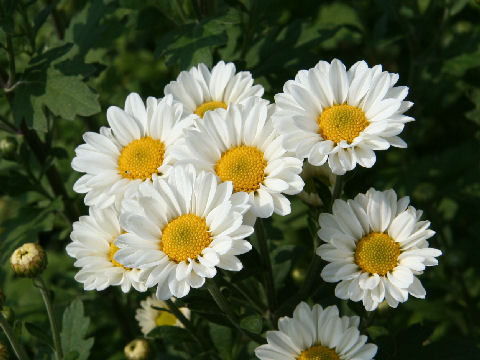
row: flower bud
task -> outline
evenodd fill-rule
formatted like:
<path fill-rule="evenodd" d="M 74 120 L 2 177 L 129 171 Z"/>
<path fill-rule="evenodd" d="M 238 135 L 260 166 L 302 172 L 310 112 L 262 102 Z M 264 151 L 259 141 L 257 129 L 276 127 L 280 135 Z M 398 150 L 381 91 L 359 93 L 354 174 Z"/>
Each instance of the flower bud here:
<path fill-rule="evenodd" d="M 149 354 L 149 345 L 147 341 L 143 339 L 136 339 L 132 341 L 126 346 L 125 345 L 124 351 L 126 358 L 130 360 L 144 360 L 148 358 Z"/>
<path fill-rule="evenodd" d="M 15 250 L 10 258 L 10 263 L 13 270 L 18 276 L 27 277 L 34 277 L 42 273 L 46 267 L 47 263 L 47 257 L 45 252 L 42 247 L 38 244 L 34 243 L 26 243 Z"/>
<path fill-rule="evenodd" d="M 12 309 L 11 308 L 7 306 L 3 306 L 0 311 L 0 315 L 9 323 L 13 323 L 14 317 L 14 313 Z"/>
<path fill-rule="evenodd" d="M 0 360 L 8 360 L 9 358 L 9 353 L 8 348 L 4 343 L 0 342 Z"/>
<path fill-rule="evenodd" d="M 15 138 L 10 136 L 0 140 L 0 156 L 8 160 L 14 160 L 16 156 L 16 152 L 18 144 Z"/>

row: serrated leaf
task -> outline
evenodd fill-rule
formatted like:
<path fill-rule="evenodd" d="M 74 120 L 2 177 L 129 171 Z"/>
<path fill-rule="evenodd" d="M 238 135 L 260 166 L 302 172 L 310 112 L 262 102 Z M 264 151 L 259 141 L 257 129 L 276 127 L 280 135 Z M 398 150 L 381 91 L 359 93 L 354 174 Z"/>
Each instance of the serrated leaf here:
<path fill-rule="evenodd" d="M 223 326 L 213 323 L 209 323 L 209 331 L 210 337 L 215 347 L 220 355 L 222 359 L 228 360 L 232 358 L 232 345 L 233 347 L 232 331 L 229 327 Z"/>
<path fill-rule="evenodd" d="M 81 360 L 85 360 L 89 357 L 90 351 L 94 342 L 94 338 L 84 339 L 88 330 L 90 319 L 84 315 L 84 309 L 82 301 L 76 298 L 64 312 L 62 324 L 62 330 L 60 335 L 63 353 L 68 354 L 74 352 L 78 352 L 79 356 L 75 359 Z"/>
<path fill-rule="evenodd" d="M 256 334 L 260 334 L 262 330 L 263 325 L 262 318 L 260 315 L 251 315 L 244 317 L 240 320 L 240 327 L 246 330 Z"/>
<path fill-rule="evenodd" d="M 44 104 L 56 115 L 69 120 L 73 120 L 76 115 L 89 116 L 99 112 L 100 108 L 98 100 L 98 94 L 94 94 L 92 90 L 77 76 L 67 76 L 55 69 L 49 68 L 47 74 L 46 92 L 42 98 Z"/>

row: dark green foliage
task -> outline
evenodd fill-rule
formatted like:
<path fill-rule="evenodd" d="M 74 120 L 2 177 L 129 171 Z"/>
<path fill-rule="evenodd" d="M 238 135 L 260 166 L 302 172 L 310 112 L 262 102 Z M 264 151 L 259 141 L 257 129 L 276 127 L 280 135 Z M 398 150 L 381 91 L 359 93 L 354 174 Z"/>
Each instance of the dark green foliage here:
<path fill-rule="evenodd" d="M 309 300 L 326 306 L 337 303 L 344 314 L 362 316 L 361 331 L 380 347 L 376 359 L 480 359 L 480 270 L 479 263 L 480 219 L 480 1 L 471 0 L 354 0 L 297 1 L 277 0 L 120 0 L 54 1 L 0 0 L 0 139 L 15 139 L 16 149 L 0 161 L 0 284 L 6 295 L 6 304 L 16 310 L 15 330 L 22 338 L 32 359 L 52 359 L 52 342 L 43 305 L 30 280 L 13 278 L 7 260 L 14 249 L 25 242 L 40 242 L 49 254 L 49 265 L 44 276 L 53 292 L 57 321 L 63 318 L 61 338 L 65 359 L 123 359 L 123 346 L 141 334 L 133 315 L 145 295 L 134 292 L 125 295 L 116 289 L 89 293 L 73 280 L 76 270 L 65 251 L 72 223 L 87 212 L 81 196 L 72 192 L 72 184 L 80 176 L 69 167 L 76 146 L 82 143 L 81 134 L 106 125 L 105 111 L 110 105 L 123 106 L 126 94 L 137 91 L 142 97 L 163 95 L 163 87 L 183 70 L 204 61 L 209 67 L 220 60 L 233 61 L 238 69 L 252 72 L 256 82 L 265 87 L 265 98 L 272 100 L 287 80 L 321 60 L 341 59 L 348 66 L 364 58 L 370 66 L 382 64 L 385 70 L 400 73 L 399 85 L 410 86 L 409 100 L 416 103 L 408 114 L 416 119 L 401 133 L 409 148 L 377 152 L 377 162 L 372 169 L 357 168 L 346 184 L 346 199 L 373 186 L 379 189 L 394 188 L 401 196 L 410 195 L 414 207 L 422 209 L 437 233 L 430 244 L 443 251 L 438 267 L 428 269 L 420 278 L 428 292 L 426 300 L 410 299 L 396 309 L 380 309 L 371 317 L 356 303 L 339 301 L 334 295 L 334 286 L 316 278 Z M 268 313 L 260 257 L 256 249 L 240 257 L 245 269 L 237 273 L 220 272 L 216 278 L 219 288 L 234 309 L 241 328 L 257 335 L 276 328 L 277 317 L 292 315 L 291 299 L 300 289 L 316 246 L 317 214 L 292 196 L 292 215 L 265 220 L 279 309 L 273 314 Z M 231 325 L 204 289 L 193 290 L 181 302 L 192 310 L 193 335 L 184 329 L 169 327 L 157 328 L 149 334 L 156 359 L 252 359 L 256 344 Z M 328 204 L 330 195 L 324 183 L 312 183 Z"/>

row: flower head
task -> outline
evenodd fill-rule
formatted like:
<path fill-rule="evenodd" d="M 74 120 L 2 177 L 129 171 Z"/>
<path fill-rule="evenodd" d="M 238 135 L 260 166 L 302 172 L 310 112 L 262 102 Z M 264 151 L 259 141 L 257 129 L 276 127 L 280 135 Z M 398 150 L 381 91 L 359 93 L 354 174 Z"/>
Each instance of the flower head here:
<path fill-rule="evenodd" d="M 402 132 L 405 123 L 414 119 L 402 114 L 412 106 L 412 102 L 404 101 L 409 89 L 404 86 L 395 87 L 399 75 L 383 71 L 380 64 L 371 68 L 363 61 L 356 62 L 347 72 L 344 64 L 335 58 L 331 64 L 321 60 L 313 69 L 299 71 L 295 79 L 287 81 L 284 86 L 284 92 L 275 96 L 276 110 L 273 116 L 275 127 L 283 137 L 283 143 L 287 150 L 295 152 L 298 157 L 307 159 L 312 165 L 319 166 L 327 162 L 334 174 L 342 174 L 355 168 L 356 164 L 369 168 L 376 162 L 375 150 L 386 150 L 391 146 L 406 147 L 406 143 L 397 136 Z"/>
<path fill-rule="evenodd" d="M 145 360 L 149 358 L 150 352 L 150 347 L 147 341 L 143 339 L 135 339 L 125 346 L 124 351 L 125 357 L 129 360 Z"/>
<path fill-rule="evenodd" d="M 182 323 L 168 309 L 168 307 L 165 301 L 159 300 L 154 296 L 150 296 L 140 303 L 141 307 L 137 309 L 135 318 L 138 322 L 142 332 L 145 336 L 153 329 L 158 326 L 174 326 L 183 327 Z M 178 309 L 188 320 L 190 317 L 190 310 L 184 307 Z"/>
<path fill-rule="evenodd" d="M 86 205 L 104 208 L 116 203 L 118 208 L 123 197 L 133 195 L 141 183 L 148 182 L 158 176 L 167 176 L 171 167 L 175 162 L 174 154 L 176 147 L 181 146 L 183 139 L 183 129 L 193 125 L 193 117 L 185 117 L 180 104 L 174 104 L 171 95 L 159 100 L 152 97 L 148 98 L 145 105 L 138 94 L 132 93 L 126 98 L 125 111 L 115 106 L 110 107 L 107 111 L 107 118 L 110 128 L 102 127 L 100 133 L 88 132 L 83 135 L 85 143 L 76 148 L 76 156 L 72 161 L 72 168 L 77 171 L 85 173 L 74 185 L 74 190 L 79 193 L 86 193 L 85 200 Z"/>
<path fill-rule="evenodd" d="M 358 328 L 360 320 L 358 316 L 350 317 L 346 316 L 340 317 L 337 306 L 330 306 L 324 309 L 318 303 L 311 308 L 307 303 L 303 302 L 296 307 L 292 317 L 281 317 L 278 322 L 279 331 L 267 331 L 267 344 L 255 348 L 255 355 L 261 360 L 348 360 L 352 359 L 361 360 L 371 360 L 377 351 L 377 345 L 366 343 L 367 337 L 360 334 Z"/>
<path fill-rule="evenodd" d="M 249 208 L 247 195 L 242 193 L 233 193 L 232 183 L 228 182 L 218 185 L 215 176 L 210 173 L 196 171 L 193 165 L 182 166 L 177 164 L 172 170 L 167 180 L 157 178 L 152 183 L 140 187 L 138 197 L 124 200 L 120 225 L 128 232 L 118 237 L 115 243 L 120 249 L 115 255 L 114 259 L 130 267 L 144 268 L 147 288 L 157 285 L 157 298 L 165 300 L 172 296 L 181 297 L 187 295 L 191 288 L 200 288 L 207 278 L 215 277 L 217 267 L 238 272 L 243 266 L 236 256 L 251 250 L 251 244 L 244 239 L 253 232 L 253 228 L 243 224 L 243 215 Z"/>
<path fill-rule="evenodd" d="M 197 123 L 197 128 L 186 131 L 186 145 L 178 157 L 187 161 L 192 161 L 197 167 L 215 174 L 220 182 L 232 181 L 234 192 L 247 194 L 252 207 L 251 211 L 255 216 L 264 218 L 272 216 L 273 212 L 282 215 L 290 214 L 290 202 L 283 194 L 293 195 L 300 192 L 304 184 L 299 175 L 302 168 L 302 163 L 299 159 L 289 156 L 281 144 L 281 140 L 273 128 L 270 117 L 273 108 L 264 99 L 250 98 L 244 105 L 232 105 L 225 111 L 207 113 L 202 122 Z"/>
<path fill-rule="evenodd" d="M 73 230 L 71 234 L 72 242 L 67 245 L 66 250 L 69 255 L 77 260 L 74 265 L 81 268 L 75 276 L 75 280 L 84 284 L 85 290 L 95 290 L 99 291 L 111 286 L 120 286 L 123 292 L 128 292 L 132 286 L 138 291 L 146 291 L 145 283 L 140 279 L 141 273 L 140 269 L 125 267 L 113 258 L 118 249 L 114 243 L 114 241 L 123 231 L 119 223 L 119 213 L 114 206 L 108 208 L 101 209 L 90 207 L 88 216 L 82 216 L 78 221 L 73 224 Z"/>
<path fill-rule="evenodd" d="M 38 244 L 34 243 L 26 243 L 15 250 L 10 258 L 11 269 L 12 268 L 16 275 L 24 277 L 34 277 L 42 273 L 47 265 L 47 256 L 45 252 L 42 247 Z"/>
<path fill-rule="evenodd" d="M 426 266 L 438 265 L 436 258 L 441 255 L 441 250 L 430 248 L 427 240 L 436 233 L 429 229 L 430 221 L 419 221 L 422 212 L 410 206 L 408 196 L 397 200 L 397 194 L 392 190 L 382 192 L 371 189 L 365 194 L 359 194 L 353 199 L 346 201 L 337 199 L 333 205 L 332 214 L 322 213 L 319 218 L 320 228 L 318 235 L 326 243 L 317 248 L 316 254 L 330 263 L 322 270 L 321 277 L 328 282 L 340 282 L 335 289 L 336 296 L 342 299 L 361 300 L 367 311 L 374 310 L 385 298 L 390 306 L 394 307 L 408 299 L 409 294 L 418 298 L 424 298 L 426 293 L 421 283 L 416 276 L 422 274 Z"/>
<path fill-rule="evenodd" d="M 171 94 L 177 102 L 183 104 L 186 113 L 191 114 L 195 114 L 197 118 L 203 118 L 207 112 L 220 108 L 225 109 L 232 104 L 240 104 L 245 102 L 250 96 L 261 97 L 264 91 L 263 87 L 259 85 L 253 85 L 253 79 L 250 72 L 244 71 L 236 73 L 235 65 L 232 63 L 226 63 L 219 61 L 210 72 L 205 64 L 201 63 L 196 67 L 192 67 L 189 71 L 182 71 L 179 75 L 176 81 L 173 81 L 164 88 L 165 95 Z"/>

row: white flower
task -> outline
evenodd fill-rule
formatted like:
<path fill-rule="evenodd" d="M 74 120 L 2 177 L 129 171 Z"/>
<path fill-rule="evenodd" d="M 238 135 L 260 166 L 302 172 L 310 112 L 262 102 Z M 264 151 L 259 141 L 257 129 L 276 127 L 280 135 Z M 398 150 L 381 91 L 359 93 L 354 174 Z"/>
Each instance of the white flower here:
<path fill-rule="evenodd" d="M 327 161 L 333 172 L 340 175 L 355 168 L 356 164 L 369 168 L 373 166 L 376 160 L 374 150 L 386 150 L 391 146 L 406 148 L 406 143 L 397 136 L 402 132 L 405 123 L 415 119 L 403 115 L 414 103 L 402 100 L 407 96 L 408 87 L 402 86 L 394 87 L 399 77 L 395 74 L 383 71 L 380 65 L 371 68 L 363 61 L 356 62 L 348 71 L 340 60 L 334 59 L 331 64 L 321 60 L 313 69 L 299 71 L 294 80 L 290 80 L 285 83 L 282 93 L 275 95 L 276 110 L 273 116 L 274 125 L 280 134 L 284 135 L 284 145 L 288 151 L 295 152 L 299 158 L 307 158 L 312 165 L 319 166 Z"/>
<path fill-rule="evenodd" d="M 409 205 L 409 197 L 404 197 L 398 200 L 396 194 L 392 189 L 382 192 L 371 189 L 365 194 L 359 194 L 353 199 L 346 201 L 336 199 L 334 203 L 332 214 L 322 213 L 319 218 L 320 228 L 318 236 L 327 243 L 318 247 L 316 254 L 330 263 L 322 270 L 321 277 L 328 282 L 340 282 L 336 287 L 335 293 L 337 297 L 354 301 L 362 301 L 367 311 L 373 311 L 385 298 L 390 306 L 394 307 L 408 299 L 409 294 L 418 298 L 425 298 L 426 292 L 416 275 L 422 274 L 425 267 L 439 264 L 436 258 L 442 254 L 440 250 L 429 247 L 427 240 L 436 233 L 429 229 L 430 221 L 418 221 L 423 213 Z"/>
<path fill-rule="evenodd" d="M 74 265 L 81 268 L 75 276 L 75 280 L 84 284 L 85 290 L 102 290 L 110 286 L 121 286 L 122 292 L 128 292 L 132 286 L 138 291 L 145 291 L 146 287 L 143 281 L 140 279 L 142 271 L 134 268 L 127 268 L 112 258 L 118 249 L 114 244 L 114 240 L 122 233 L 122 229 L 119 223 L 119 212 L 113 207 L 102 209 L 90 207 L 88 216 L 81 216 L 78 221 L 73 224 L 73 230 L 71 234 L 72 242 L 66 246 L 66 250 L 69 255 L 77 260 Z"/>
<path fill-rule="evenodd" d="M 165 301 L 159 300 L 153 295 L 140 302 L 141 307 L 137 309 L 135 318 L 138 322 L 142 332 L 145 336 L 153 329 L 158 326 L 174 326 L 183 327 L 182 323 L 168 309 L 168 307 Z M 178 310 L 188 319 L 190 319 L 190 309 L 183 307 Z"/>
<path fill-rule="evenodd" d="M 299 174 L 302 168 L 302 163 L 299 159 L 289 156 L 281 144 L 281 140 L 273 128 L 270 116 L 272 109 L 266 100 L 251 97 L 244 105 L 232 105 L 226 110 L 211 112 L 207 113 L 201 122 L 197 122 L 197 128 L 190 128 L 185 133 L 185 147 L 179 150 L 184 152 L 177 158 L 192 161 L 197 167 L 216 174 L 220 181 L 233 181 L 234 192 L 247 194 L 255 216 L 265 218 L 271 216 L 273 212 L 282 215 L 290 214 L 290 202 L 283 194 L 298 194 L 302 189 L 304 184 Z M 188 152 L 183 151 L 188 148 Z"/>
<path fill-rule="evenodd" d="M 178 165 L 171 170 L 168 180 L 158 178 L 154 179 L 153 184 L 146 183 L 141 186 L 136 199 L 124 199 L 120 223 L 127 233 L 118 237 L 116 244 L 120 249 L 115 255 L 116 260 L 129 266 L 146 269 L 145 279 L 147 287 L 157 286 L 157 298 L 165 300 L 172 296 L 181 297 L 187 295 L 191 288 L 200 288 L 204 283 L 206 278 L 213 278 L 216 274 L 216 267 L 232 271 L 240 271 L 243 265 L 236 256 L 248 252 L 252 245 L 244 239 L 253 232 L 253 228 L 242 224 L 244 214 L 249 208 L 247 195 L 243 193 L 233 194 L 233 187 L 231 181 L 218 185 L 214 174 L 203 172 L 197 173 L 193 165 L 184 166 Z"/>
<path fill-rule="evenodd" d="M 114 106 L 110 107 L 107 111 L 107 119 L 111 128 L 101 127 L 100 133 L 88 132 L 82 136 L 86 143 L 76 147 L 76 156 L 72 161 L 72 168 L 77 171 L 86 173 L 74 185 L 74 191 L 81 193 L 88 193 L 85 197 L 85 204 L 89 206 L 107 207 L 115 203 L 118 207 L 124 195 L 131 196 L 142 182 L 149 181 L 154 177 L 167 175 L 175 160 L 172 154 L 175 147 L 180 146 L 183 139 L 183 129 L 193 125 L 193 116 L 184 117 L 181 105 L 173 103 L 172 97 L 168 96 L 160 100 L 150 97 L 146 100 L 146 107 L 138 94 L 132 93 L 127 97 L 124 110 Z"/>
<path fill-rule="evenodd" d="M 246 99 L 252 96 L 259 97 L 263 96 L 264 88 L 260 85 L 253 85 L 253 79 L 250 72 L 244 71 L 236 73 L 235 65 L 232 63 L 225 64 L 222 60 L 213 67 L 211 73 L 205 64 L 201 63 L 196 67 L 192 67 L 189 71 L 182 71 L 179 75 L 176 81 L 172 81 L 164 88 L 164 93 L 173 95 L 174 99 L 184 105 L 185 113 L 192 114 L 196 114 L 197 118 L 202 118 L 207 111 L 219 108 L 225 109 L 231 104 L 239 104 L 244 103 Z"/>
<path fill-rule="evenodd" d="M 377 346 L 367 342 L 367 337 L 360 334 L 358 328 L 360 320 L 358 316 L 350 317 L 346 316 L 340 317 L 338 307 L 330 306 L 324 309 L 316 303 L 312 308 L 302 301 L 296 308 L 293 314 L 293 318 L 287 317 L 280 318 L 278 322 L 279 331 L 267 331 L 267 344 L 255 348 L 255 355 L 262 360 L 313 360 L 317 359 L 328 360 L 372 360 L 377 351 Z"/>

